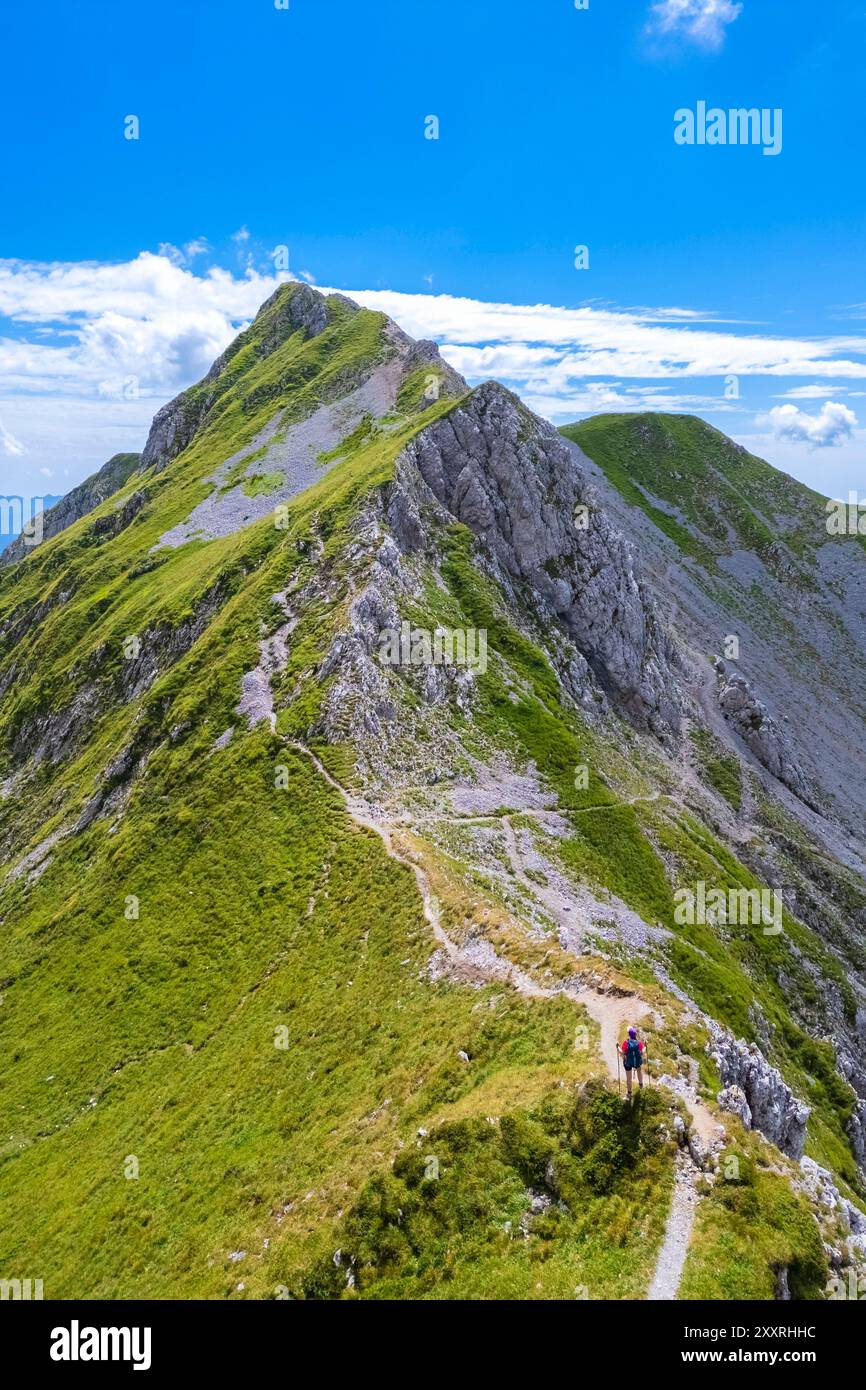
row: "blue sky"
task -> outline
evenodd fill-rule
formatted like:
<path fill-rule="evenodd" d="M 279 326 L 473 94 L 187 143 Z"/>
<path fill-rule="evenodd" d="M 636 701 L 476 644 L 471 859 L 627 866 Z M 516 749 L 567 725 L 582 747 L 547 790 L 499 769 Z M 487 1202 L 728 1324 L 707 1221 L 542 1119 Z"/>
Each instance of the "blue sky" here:
<path fill-rule="evenodd" d="M 2 18 L 0 285 L 0 483 L 4 492 L 62 492 L 120 448 L 140 448 L 157 406 L 198 377 L 274 286 L 274 248 L 288 245 L 290 272 L 388 309 L 410 332 L 432 336 L 471 381 L 497 375 L 558 423 L 602 409 L 672 408 L 698 412 L 780 466 L 834 496 L 866 487 L 862 466 L 866 405 L 866 311 L 863 64 L 866 0 L 593 0 L 579 11 L 572 0 L 293 0 L 281 11 L 269 0 L 151 0 L 140 6 L 81 0 L 71 7 L 8 6 Z M 755 146 L 680 146 L 673 137 L 677 109 L 707 106 L 781 109 L 784 141 L 777 157 Z M 123 138 L 128 115 L 139 117 L 139 139 Z M 589 248 L 589 269 L 574 269 L 577 245 Z M 429 115 L 439 119 L 439 139 L 424 138 Z"/>

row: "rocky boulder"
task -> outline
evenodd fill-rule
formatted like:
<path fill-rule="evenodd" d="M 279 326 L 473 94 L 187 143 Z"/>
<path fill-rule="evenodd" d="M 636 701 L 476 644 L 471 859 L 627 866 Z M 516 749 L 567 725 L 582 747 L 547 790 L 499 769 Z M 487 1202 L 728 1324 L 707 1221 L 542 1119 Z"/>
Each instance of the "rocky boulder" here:
<path fill-rule="evenodd" d="M 713 1038 L 707 1049 L 718 1067 L 723 1084 L 717 1100 L 722 1107 L 738 1115 L 746 1127 L 757 1130 L 789 1156 L 799 1158 L 803 1150 L 810 1107 L 796 1097 L 777 1069 L 769 1064 L 754 1044 L 750 1045 L 716 1026 L 713 1030 Z"/>
<path fill-rule="evenodd" d="M 778 726 L 771 717 L 766 707 L 754 694 L 745 677 L 738 673 L 730 673 L 722 660 L 715 663 L 719 681 L 717 693 L 718 701 L 725 718 L 758 760 L 769 772 L 809 805 L 814 805 L 814 799 L 803 771 L 795 760 Z"/>

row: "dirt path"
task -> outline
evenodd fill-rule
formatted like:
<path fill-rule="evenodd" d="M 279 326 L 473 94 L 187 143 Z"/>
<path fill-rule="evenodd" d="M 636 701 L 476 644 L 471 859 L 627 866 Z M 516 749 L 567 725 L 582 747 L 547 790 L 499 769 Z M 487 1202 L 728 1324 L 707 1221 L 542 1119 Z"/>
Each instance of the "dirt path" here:
<path fill-rule="evenodd" d="M 647 1292 L 647 1301 L 671 1301 L 676 1299 L 689 1244 L 697 1206 L 699 1199 L 694 1185 L 695 1169 L 690 1159 L 682 1150 L 676 1156 L 675 1183 L 672 1201 L 654 1275 Z"/>
<path fill-rule="evenodd" d="M 397 852 L 394 847 L 391 824 L 376 819 L 368 802 L 351 794 L 334 778 L 313 751 L 303 744 L 287 739 L 282 739 L 285 744 L 306 756 L 326 782 L 341 795 L 349 815 L 355 823 L 375 833 L 382 841 L 388 855 L 410 869 L 414 874 L 422 900 L 424 914 L 437 941 L 449 955 L 454 956 L 459 950 L 443 930 L 437 901 L 431 893 L 428 878 L 421 867 Z"/>
<path fill-rule="evenodd" d="M 477 974 L 480 968 L 489 978 L 512 984 L 525 998 L 553 998 L 562 991 L 541 987 L 524 972 L 491 951 L 483 963 L 465 953 L 444 931 L 438 901 L 431 892 L 429 880 L 421 866 L 395 848 L 391 823 L 377 819 L 368 801 L 345 790 L 308 746 L 283 737 L 282 742 L 308 758 L 325 781 L 339 793 L 353 822 L 378 835 L 388 855 L 412 871 L 422 900 L 424 914 L 435 939 L 451 961 Z M 697 1200 L 692 1161 L 682 1150 L 677 1154 L 674 1192 L 665 1235 L 647 1298 L 654 1300 L 675 1299 L 687 1251 Z M 612 1081 L 619 1079 L 619 1047 L 629 1025 L 653 1013 L 651 1007 L 636 995 L 604 994 L 587 986 L 569 995 L 583 1007 L 599 1028 L 601 1057 Z M 557 922 L 563 920 L 565 900 L 554 890 L 531 880 L 525 871 L 509 815 L 501 816 L 510 864 L 517 881 L 541 901 Z M 690 1113 L 691 1122 L 707 1147 L 718 1135 L 721 1127 L 706 1107 L 696 1098 L 680 1096 Z"/>
<path fill-rule="evenodd" d="M 496 982 L 509 983 L 524 996 L 534 998 L 553 998 L 558 992 L 538 985 L 524 972 L 510 962 L 504 960 L 491 951 L 483 961 L 462 950 L 447 934 L 442 924 L 439 902 L 431 891 L 428 877 L 421 866 L 395 848 L 392 824 L 376 818 L 368 801 L 349 793 L 328 771 L 317 756 L 307 746 L 289 739 L 281 739 L 286 745 L 305 755 L 328 784 L 341 795 L 349 815 L 355 823 L 375 833 L 381 840 L 389 856 L 409 869 L 414 875 L 422 901 L 424 915 L 431 928 L 434 938 L 452 962 L 473 976 L 483 972 Z"/>
<path fill-rule="evenodd" d="M 553 806 L 541 808 L 527 807 L 513 810 L 504 816 L 493 812 L 486 814 L 436 816 L 435 820 L 459 826 L 486 824 L 497 821 L 507 821 L 509 817 L 534 818 L 543 822 L 552 816 L 563 815 Z M 600 804 L 582 808 L 568 808 L 567 815 L 585 815 L 620 809 L 621 806 L 656 802 L 667 794 L 656 791 L 648 795 L 633 796 L 620 801 Z"/>

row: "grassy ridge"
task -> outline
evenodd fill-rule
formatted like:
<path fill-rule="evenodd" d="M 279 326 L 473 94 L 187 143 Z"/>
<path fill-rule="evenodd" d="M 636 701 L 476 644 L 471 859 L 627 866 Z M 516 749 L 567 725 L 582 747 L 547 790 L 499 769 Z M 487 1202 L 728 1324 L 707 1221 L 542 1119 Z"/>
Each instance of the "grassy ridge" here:
<path fill-rule="evenodd" d="M 254 1295 L 272 1297 L 289 1247 L 313 1241 L 369 1168 L 437 1106 L 457 1099 L 500 1071 L 518 1073 L 531 1093 L 534 1074 L 558 1059 L 568 1075 L 575 1013 L 565 1002 L 538 1010 L 508 994 L 481 1012 L 477 994 L 422 979 L 430 945 L 412 875 L 387 859 L 377 839 L 346 824 L 338 799 L 302 760 L 260 734 L 206 761 L 200 756 L 183 805 L 164 806 L 164 787 L 182 784 L 181 754 L 170 755 L 135 798 L 119 836 L 85 874 L 59 857 L 33 890 L 29 918 L 12 929 L 19 970 L 4 992 L 2 1109 L 10 1127 L 0 1166 L 0 1250 L 4 1268 L 40 1268 L 50 1296 L 225 1296 L 242 1275 Z M 289 762 L 288 789 L 274 791 L 275 759 Z M 124 902 L 132 890 L 140 897 L 140 920 L 124 920 Z M 236 1270 L 227 1255 L 245 1247 L 251 1259 Z M 282 1248 L 268 1255 L 263 1241 L 279 1236 Z M 35 1192 L 51 1192 L 51 1203 L 34 1203 Z M 132 1156 L 138 1161 L 138 1178 L 126 1177 Z M 467 1067 L 456 1056 L 462 1048 L 474 1059 Z M 281 1207 L 296 1208 L 277 1223 Z"/>
<path fill-rule="evenodd" d="M 294 1295 L 307 1298 L 442 1299 L 640 1298 L 649 1284 L 664 1229 L 664 1214 L 671 1184 L 670 1147 L 662 1137 L 667 1102 L 656 1093 L 641 1094 L 633 1108 L 623 1108 L 619 1098 L 600 1083 L 591 1083 L 574 1097 L 561 1090 L 550 1092 L 535 1110 L 511 1110 L 495 1124 L 484 1118 L 447 1123 L 397 1155 L 390 1172 L 378 1174 L 367 1183 L 339 1232 L 340 1264 L 327 1257 L 307 1267 L 291 1282 Z"/>
<path fill-rule="evenodd" d="M 603 414 L 562 428 L 560 432 L 584 450 L 629 503 L 640 508 L 683 552 L 714 572 L 717 557 L 738 548 L 753 551 L 773 570 L 779 563 L 779 538 L 787 548 L 786 578 L 808 588 L 818 546 L 829 539 L 826 532 L 826 499 L 748 452 L 702 420 L 690 415 L 640 413 L 623 415 Z"/>
<path fill-rule="evenodd" d="M 297 332 L 272 345 L 279 302 L 230 349 L 219 377 L 186 393 L 201 432 L 167 470 L 143 478 L 0 578 L 0 678 L 14 676 L 0 712 L 0 768 L 6 777 L 21 766 L 38 722 L 91 700 L 60 751 L 0 802 L 5 877 L 0 883 L 0 1045 L 9 1061 L 0 1078 L 0 1268 L 44 1278 L 47 1296 L 273 1296 L 285 1286 L 307 1297 L 344 1292 L 322 1282 L 344 1233 L 363 1245 L 367 1296 L 573 1296 L 576 1282 L 596 1296 L 644 1287 L 662 1229 L 672 1155 L 638 1124 L 615 1117 L 602 1087 L 588 1129 L 569 1092 L 598 1070 L 597 1058 L 574 1049 L 575 1025 L 584 1015 L 567 997 L 528 1001 L 503 986 L 474 989 L 428 978 L 432 945 L 413 875 L 347 818 L 340 796 L 269 732 L 237 727 L 241 677 L 256 665 L 259 640 L 279 619 L 270 596 L 320 577 L 320 597 L 300 614 L 285 675 L 275 683 L 280 733 L 305 736 L 324 693 L 314 676 L 358 577 L 350 555 L 358 511 L 392 478 L 395 456 L 416 431 L 454 407 L 454 401 L 426 402 L 421 373 L 409 377 L 388 430 L 360 429 L 342 444 L 337 465 L 290 505 L 285 530 L 266 520 L 222 540 L 153 552 L 158 539 L 208 493 L 212 470 L 252 441 L 277 409 L 298 419 L 388 353 L 380 317 L 328 300 L 329 325 L 313 340 Z M 520 630 L 475 561 L 469 532 L 457 526 L 441 535 L 442 571 L 419 586 L 418 618 L 486 627 L 493 656 L 471 718 L 445 711 L 464 737 L 533 761 L 573 827 L 561 850 L 569 871 L 620 896 L 650 921 L 672 921 L 671 862 L 750 880 L 699 823 L 624 801 L 613 782 L 646 780 L 565 701 L 541 635 Z M 720 1019 L 747 1030 L 752 993 L 782 1028 L 781 970 L 799 969 L 785 942 L 771 961 L 751 943 L 696 931 L 675 940 L 669 964 L 676 978 Z M 794 1030 L 784 1060 L 800 1084 L 811 1070 L 822 1143 L 840 1170 L 847 1161 L 840 1132 L 847 1095 L 833 1085 L 832 1057 Z M 446 1175 L 428 1203 L 414 1158 L 417 1128 L 436 1128 Z M 144 634 L 161 660 L 153 681 L 132 693 L 125 685 L 124 639 Z M 525 1215 L 534 1183 L 567 1204 L 535 1225 L 524 1248 L 502 1230 Z M 112 764 L 130 751 L 136 775 L 116 773 L 118 804 L 91 820 L 79 820 Z M 93 527 L 138 489 L 145 500 L 126 530 L 102 537 Z M 830 970 L 813 935 L 791 922 L 798 953 Z M 56 834 L 35 874 L 20 861 Z M 412 1215 L 412 1239 L 393 1217 L 396 1195 Z M 348 771 L 351 749 L 331 749 L 329 765 Z M 622 1164 L 640 1153 L 640 1172 L 630 1180 Z M 589 767 L 588 787 L 575 783 L 576 766 Z M 767 1272 L 761 1246 L 755 1288 Z"/>
<path fill-rule="evenodd" d="M 402 442 L 451 403 L 436 402 L 386 436 L 359 439 L 351 457 L 291 506 L 287 531 L 263 522 L 225 540 L 151 554 L 152 545 L 203 496 L 202 480 L 238 441 L 234 386 L 254 370 L 249 344 L 234 355 L 222 405 L 190 449 L 158 477 L 143 480 L 147 501 L 127 531 L 95 543 L 92 515 L 42 548 L 24 566 L 0 577 L 0 617 L 11 625 L 0 661 L 18 675 L 0 718 L 0 747 L 12 771 L 21 731 L 95 685 L 100 696 L 86 729 L 68 740 L 61 762 L 35 771 L 26 790 L 0 803 L 0 831 L 13 860 L 55 831 L 64 831 L 34 880 L 26 873 L 3 881 L 0 1040 L 10 1063 L 0 1082 L 5 1137 L 0 1155 L 0 1262 L 3 1268 L 39 1268 L 49 1296 L 227 1296 L 240 1281 L 253 1296 L 273 1296 L 288 1263 L 328 1238 L 337 1211 L 387 1153 L 432 1114 L 484 1092 L 484 1104 L 549 1087 L 553 1075 L 577 1080 L 585 1064 L 573 1049 L 575 1007 L 567 1001 L 527 1004 L 515 995 L 430 984 L 423 971 L 432 949 L 413 876 L 387 858 L 377 838 L 354 829 L 327 785 L 269 735 L 238 732 L 227 748 L 214 752 L 214 738 L 233 722 L 242 673 L 254 666 L 262 621 L 271 621 L 270 594 L 310 569 L 311 527 L 336 575 L 360 500 L 389 477 Z M 200 636 L 141 696 L 122 698 L 123 640 L 132 632 L 175 631 L 196 616 L 206 595 L 217 595 Z M 146 758 L 122 812 L 68 834 L 112 759 L 129 746 Z M 293 644 L 293 656 L 321 647 L 334 616 L 313 613 Z M 378 315 L 353 315 L 362 359 L 380 331 Z M 288 766 L 287 787 L 275 786 L 275 769 Z M 24 645 L 11 634 L 30 615 Z M 284 355 L 295 361 L 305 347 L 294 341 Z M 242 1269 L 228 1255 L 246 1249 Z M 279 375 L 268 361 L 267 386 Z"/>

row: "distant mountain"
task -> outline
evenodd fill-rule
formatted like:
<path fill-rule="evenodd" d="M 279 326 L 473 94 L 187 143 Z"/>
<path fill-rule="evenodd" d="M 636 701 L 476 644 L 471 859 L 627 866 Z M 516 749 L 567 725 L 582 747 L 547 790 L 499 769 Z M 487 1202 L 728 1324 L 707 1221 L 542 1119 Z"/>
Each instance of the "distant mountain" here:
<path fill-rule="evenodd" d="M 45 1297 L 548 1298 L 821 1298 L 831 1278 L 866 1277 L 866 854 L 862 814 L 866 800 L 866 553 L 857 538 L 828 536 L 822 500 L 691 416 L 603 416 L 557 432 L 495 381 L 470 390 L 434 348 L 341 296 L 284 284 L 201 381 L 158 412 L 142 456 L 126 455 L 110 495 L 93 479 L 41 546 L 0 570 L 0 1031 L 4 1125 L 0 1151 L 0 1268 L 45 1271 Z M 646 1042 L 654 1081 L 628 1107 L 617 1092 L 622 1042 L 631 1024 Z"/>
<path fill-rule="evenodd" d="M 6 533 L 0 531 L 0 555 L 11 543 L 17 539 L 19 533 L 17 531 Z M 46 512 L 57 504 L 61 499 L 62 495 L 47 495 L 42 501 L 41 510 Z"/>
<path fill-rule="evenodd" d="M 838 854 L 849 834 L 860 837 L 866 809 L 866 768 L 851 751 L 862 747 L 866 712 L 866 568 L 863 536 L 829 532 L 827 499 L 754 456 L 702 420 L 688 415 L 601 415 L 561 431 L 577 447 L 575 460 L 596 482 L 605 511 L 630 538 L 671 628 L 695 665 L 691 685 L 703 683 L 714 722 L 726 713 L 716 698 L 726 682 L 710 665 L 709 655 L 724 656 L 727 637 L 736 637 L 738 655 L 726 665 L 758 691 L 778 726 L 772 738 L 767 721 L 748 729 L 747 710 L 736 720 L 729 709 L 724 722 L 745 737 L 750 752 L 802 799 L 813 797 L 843 832 L 832 836 Z"/>
<path fill-rule="evenodd" d="M 115 455 L 95 474 L 60 498 L 46 499 L 44 510 L 43 540 L 48 540 L 87 515 L 124 485 L 139 463 L 140 455 L 132 453 Z M 11 542 L 0 556 L 0 564 L 13 564 L 34 552 L 36 547 L 26 545 L 23 537 L 18 537 Z"/>

